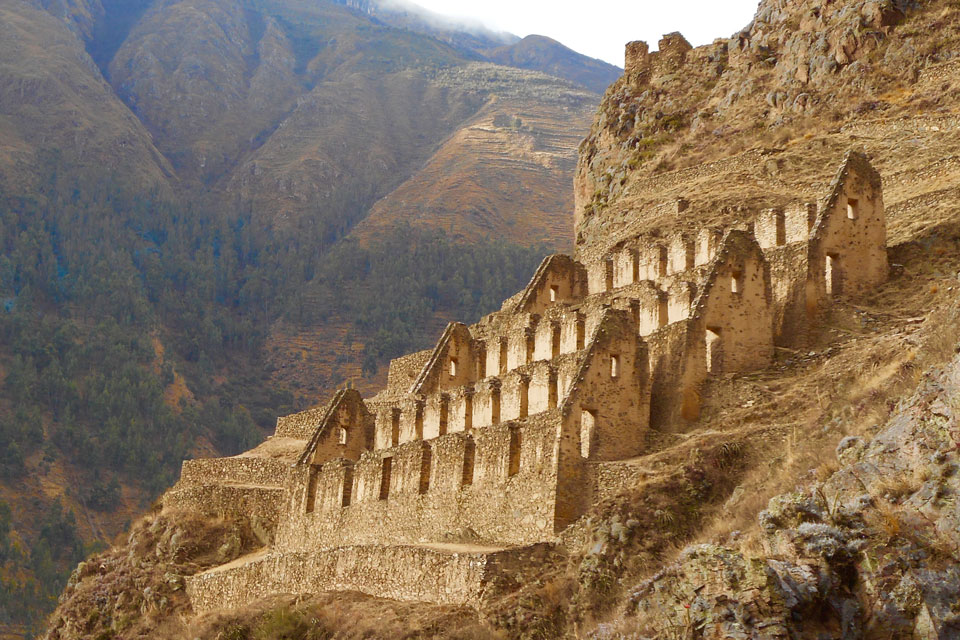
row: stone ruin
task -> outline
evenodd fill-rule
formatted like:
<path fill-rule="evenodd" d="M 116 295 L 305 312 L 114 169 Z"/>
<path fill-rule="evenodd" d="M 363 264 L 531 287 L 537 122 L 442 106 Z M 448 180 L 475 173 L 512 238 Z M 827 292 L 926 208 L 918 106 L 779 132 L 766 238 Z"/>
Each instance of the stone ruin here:
<path fill-rule="evenodd" d="M 821 202 L 762 211 L 745 227 L 662 238 L 628 237 L 581 262 L 564 254 L 546 257 L 525 289 L 473 326 L 450 323 L 434 348 L 391 361 L 386 389 L 368 399 L 351 389 L 340 390 L 326 406 L 279 418 L 275 435 L 258 448 L 234 458 L 186 460 L 179 483 L 165 496 L 164 509 L 197 509 L 212 516 L 247 516 L 266 544 L 259 552 L 186 579 L 195 612 L 240 606 L 269 594 L 353 590 L 396 599 L 479 605 L 507 578 L 516 580 L 559 549 L 563 532 L 612 489 L 608 465 L 645 453 L 646 432 L 698 417 L 699 387 L 712 376 L 758 370 L 770 365 L 776 346 L 802 346 L 822 310 L 837 296 L 856 297 L 887 279 L 886 229 L 880 177 L 863 155 L 850 152 Z"/>

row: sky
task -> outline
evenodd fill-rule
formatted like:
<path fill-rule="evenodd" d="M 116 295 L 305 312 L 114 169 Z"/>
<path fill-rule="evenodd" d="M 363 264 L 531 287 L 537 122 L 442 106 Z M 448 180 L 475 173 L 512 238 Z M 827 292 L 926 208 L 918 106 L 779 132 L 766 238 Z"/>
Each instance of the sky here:
<path fill-rule="evenodd" d="M 417 4 L 439 14 L 477 20 L 496 30 L 508 31 L 522 37 L 531 34 L 548 36 L 579 52 L 623 67 L 624 44 L 633 40 L 646 40 L 655 51 L 659 38 L 666 33 L 679 31 L 695 46 L 709 43 L 719 37 L 727 37 L 749 24 L 758 5 L 757 0 L 412 0 Z"/>

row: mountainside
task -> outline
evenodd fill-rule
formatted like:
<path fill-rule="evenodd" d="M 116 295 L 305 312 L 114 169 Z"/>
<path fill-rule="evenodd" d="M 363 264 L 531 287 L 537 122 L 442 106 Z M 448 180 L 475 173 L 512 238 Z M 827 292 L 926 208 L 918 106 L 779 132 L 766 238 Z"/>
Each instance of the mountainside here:
<path fill-rule="evenodd" d="M 518 42 L 496 48 L 487 52 L 487 57 L 493 62 L 503 65 L 518 68 L 536 70 L 573 81 L 593 91 L 601 93 L 621 75 L 621 69 L 599 60 L 587 58 L 550 38 L 538 35 L 529 35 Z"/>
<path fill-rule="evenodd" d="M 91 179 L 110 173 L 118 180 L 144 190 L 160 188 L 169 194 L 173 172 L 169 162 L 158 152 L 150 135 L 140 121 L 129 112 L 101 76 L 79 41 L 65 23 L 29 3 L 12 1 L 0 5 L 2 39 L 0 47 L 0 109 L 3 119 L 0 129 L 0 174 L 5 188 L 25 194 L 40 187 L 36 177 L 54 162 L 53 157 Z"/>
<path fill-rule="evenodd" d="M 805 308 L 813 324 L 802 347 L 777 345 L 771 364 L 757 372 L 715 374 L 684 401 L 685 412 L 648 433 L 643 454 L 608 467 L 623 488 L 600 497 L 587 514 L 556 536 L 557 556 L 542 561 L 533 580 L 504 581 L 502 594 L 473 609 L 403 603 L 352 594 L 270 598 L 243 609 L 193 617 L 181 580 L 260 546 L 239 522 L 198 524 L 190 539 L 164 514 L 151 514 L 133 527 L 130 539 L 76 569 L 47 637 L 135 633 L 172 638 L 363 637 L 373 625 L 396 637 L 705 638 L 951 638 L 958 634 L 957 403 L 960 295 L 960 117 L 959 8 L 954 1 L 763 0 L 752 23 L 731 38 L 693 49 L 676 33 L 665 37 L 654 55 L 641 43 L 628 44 L 625 74 L 607 90 L 588 138 L 581 144 L 575 186 L 575 253 L 582 261 L 600 265 L 640 232 L 661 241 L 711 228 L 749 229 L 760 215 L 807 203 L 824 203 L 838 160 L 852 149 L 863 151 L 882 178 L 890 279 L 857 300 L 838 295 L 827 309 Z M 528 142 L 525 153 L 543 143 L 520 122 L 500 117 L 486 105 L 475 111 L 470 131 L 449 137 L 439 149 Z M 356 243 L 338 259 L 344 267 L 372 260 L 364 249 L 396 208 L 414 218 L 430 208 L 399 197 L 424 191 L 417 175 L 355 230 Z M 446 218 L 469 239 L 501 227 L 462 216 Z M 443 295 L 475 291 L 474 278 L 456 275 Z M 376 265 L 381 297 L 391 296 L 390 266 Z M 316 297 L 342 295 L 351 288 L 324 281 Z M 363 353 L 370 343 L 343 337 L 342 344 Z M 96 604 L 132 590 L 134 597 L 109 606 Z M 438 169 L 427 161 L 424 179 Z M 414 276 L 426 283 L 430 269 Z"/>
<path fill-rule="evenodd" d="M 553 39 L 539 35 L 529 35 L 521 39 L 511 34 L 495 32 L 479 24 L 470 24 L 429 12 L 405 0 L 341 0 L 345 5 L 363 12 L 386 24 L 398 26 L 435 37 L 469 56 L 506 66 L 537 71 L 568 80 L 596 93 L 601 93 L 621 75 L 621 69 L 608 63 L 579 54 Z"/>
<path fill-rule="evenodd" d="M 574 158 L 587 113 L 594 101 L 593 95 L 572 85 L 561 86 L 548 76 L 523 72 L 481 62 L 440 73 L 435 81 L 452 90 L 472 91 L 484 86 L 498 86 L 497 93 L 466 124 L 447 139 L 420 170 L 377 203 L 355 231 L 358 236 L 374 237 L 401 223 L 445 229 L 451 235 L 469 240 L 485 237 L 523 237 L 529 241 L 561 248 L 569 247 L 569 219 L 548 213 L 571 210 L 569 183 L 564 178 L 574 171 Z"/>
<path fill-rule="evenodd" d="M 575 57 L 555 75 L 491 64 L 483 52 L 520 39 L 425 17 L 421 11 L 387 14 L 364 3 L 321 0 L 4 0 L 0 5 L 0 463 L 0 634 L 29 635 L 53 607 L 68 570 L 80 557 L 106 544 L 171 483 L 184 457 L 238 452 L 261 438 L 280 413 L 307 406 L 343 384 L 372 385 L 383 378 L 388 359 L 424 344 L 447 318 L 486 313 L 519 286 L 549 246 L 567 246 L 577 140 L 587 132 L 599 95 L 565 77 L 593 78 L 594 64 Z M 470 211 L 472 228 L 461 233 L 449 227 L 466 199 L 453 188 L 468 176 L 470 193 L 487 203 Z M 351 234 L 377 204 L 376 233 Z M 522 186 L 508 179 L 507 166 L 526 167 Z M 488 125 L 498 133 L 477 141 L 476 130 Z"/>

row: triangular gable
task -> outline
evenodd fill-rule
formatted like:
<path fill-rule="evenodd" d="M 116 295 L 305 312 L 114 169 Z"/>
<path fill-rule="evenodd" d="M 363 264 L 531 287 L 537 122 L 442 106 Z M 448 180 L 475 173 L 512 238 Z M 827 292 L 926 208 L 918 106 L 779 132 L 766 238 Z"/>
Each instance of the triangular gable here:
<path fill-rule="evenodd" d="M 826 230 L 828 216 L 834 211 L 837 201 L 843 194 L 846 184 L 852 179 L 859 178 L 864 181 L 876 192 L 882 191 L 882 179 L 879 173 L 871 164 L 865 154 L 851 150 L 846 155 L 832 182 L 827 196 L 820 204 L 818 213 L 810 236 L 812 240 L 819 239 Z"/>
<path fill-rule="evenodd" d="M 580 297 L 583 293 L 580 289 L 583 283 L 577 282 L 583 278 L 579 272 L 583 267 L 569 256 L 564 254 L 554 254 L 544 258 L 532 278 L 523 291 L 515 309 L 520 312 L 535 312 L 534 308 L 544 287 L 552 274 L 566 275 L 572 281 L 568 282 L 571 297 Z"/>
<path fill-rule="evenodd" d="M 340 389 L 334 396 L 326 408 L 318 426 L 300 455 L 296 464 L 299 465 L 310 464 L 318 445 L 327 437 L 338 437 L 332 431 L 335 427 L 334 422 L 343 408 L 356 412 L 358 418 L 357 423 L 362 428 L 365 420 L 370 414 L 359 392 L 354 389 Z"/>
<path fill-rule="evenodd" d="M 444 361 L 447 349 L 451 341 L 458 338 L 468 343 L 472 338 L 468 327 L 464 323 L 455 322 L 448 324 L 429 359 L 411 387 L 410 392 L 415 394 L 430 391 L 426 389 L 430 382 L 438 380 Z"/>
<path fill-rule="evenodd" d="M 729 231 L 723 236 L 716 254 L 709 264 L 709 269 L 703 285 L 700 289 L 692 306 L 692 315 L 697 316 L 703 313 L 712 290 L 716 284 L 721 267 L 744 258 L 751 258 L 764 265 L 764 297 L 769 304 L 772 299 L 772 289 L 769 268 L 761 248 L 752 234 L 746 231 L 734 229 Z"/>

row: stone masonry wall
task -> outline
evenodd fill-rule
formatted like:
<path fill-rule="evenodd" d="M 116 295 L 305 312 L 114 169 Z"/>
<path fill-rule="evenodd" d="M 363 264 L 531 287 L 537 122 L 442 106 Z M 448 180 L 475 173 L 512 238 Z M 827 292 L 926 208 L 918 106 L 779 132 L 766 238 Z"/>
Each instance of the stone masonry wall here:
<path fill-rule="evenodd" d="M 304 440 L 308 440 L 313 434 L 325 414 L 327 406 L 313 408 L 286 416 L 278 417 L 275 433 L 275 437 L 285 437 Z"/>
<path fill-rule="evenodd" d="M 315 552 L 265 554 L 186 578 L 186 590 L 196 613 L 241 607 L 274 593 L 303 595 L 327 591 L 358 591 L 378 597 L 407 601 L 426 601 L 458 606 L 478 606 L 497 595 L 497 585 L 516 583 L 530 578 L 548 555 L 555 553 L 548 545 L 539 545 L 518 549 L 457 552 L 440 548 L 397 546 L 354 546 Z"/>
<path fill-rule="evenodd" d="M 278 487 L 283 486 L 285 478 L 291 467 L 290 463 L 283 460 L 255 457 L 238 456 L 226 458 L 207 458 L 183 461 L 179 486 L 196 486 L 220 484 L 271 486 Z"/>
<path fill-rule="evenodd" d="M 585 459 L 616 459 L 636 455 L 641 452 L 649 424 L 649 389 L 647 371 L 648 356 L 628 313 L 624 311 L 607 310 L 597 330 L 586 358 L 573 383 L 568 400 L 579 428 L 578 438 L 581 457 Z"/>
<path fill-rule="evenodd" d="M 278 550 L 298 551 L 344 545 L 414 543 L 455 539 L 464 534 L 509 544 L 527 544 L 553 538 L 556 485 L 556 443 L 560 410 L 553 410 L 518 420 L 464 432 L 448 434 L 427 442 L 413 442 L 365 454 L 355 465 L 331 464 L 314 471 L 301 468 L 291 480 L 285 500 L 283 522 L 278 538 Z M 346 469 L 350 468 L 350 503 L 344 506 L 341 498 Z M 316 474 L 313 505 L 307 504 L 311 491 L 310 473 Z M 322 487 L 335 494 L 331 501 L 322 497 Z"/>
<path fill-rule="evenodd" d="M 887 277 L 886 228 L 880 176 L 861 154 L 850 153 L 833 183 L 830 196 L 822 203 L 812 237 L 810 249 L 810 275 L 819 300 L 826 301 L 835 296 L 858 295 L 882 283 Z"/>
<path fill-rule="evenodd" d="M 273 542 L 283 509 L 284 490 L 278 487 L 217 485 L 190 486 L 178 484 L 163 496 L 163 507 L 165 511 L 183 510 L 200 513 L 214 518 L 235 519 L 247 519 L 262 544 L 269 544 Z"/>

